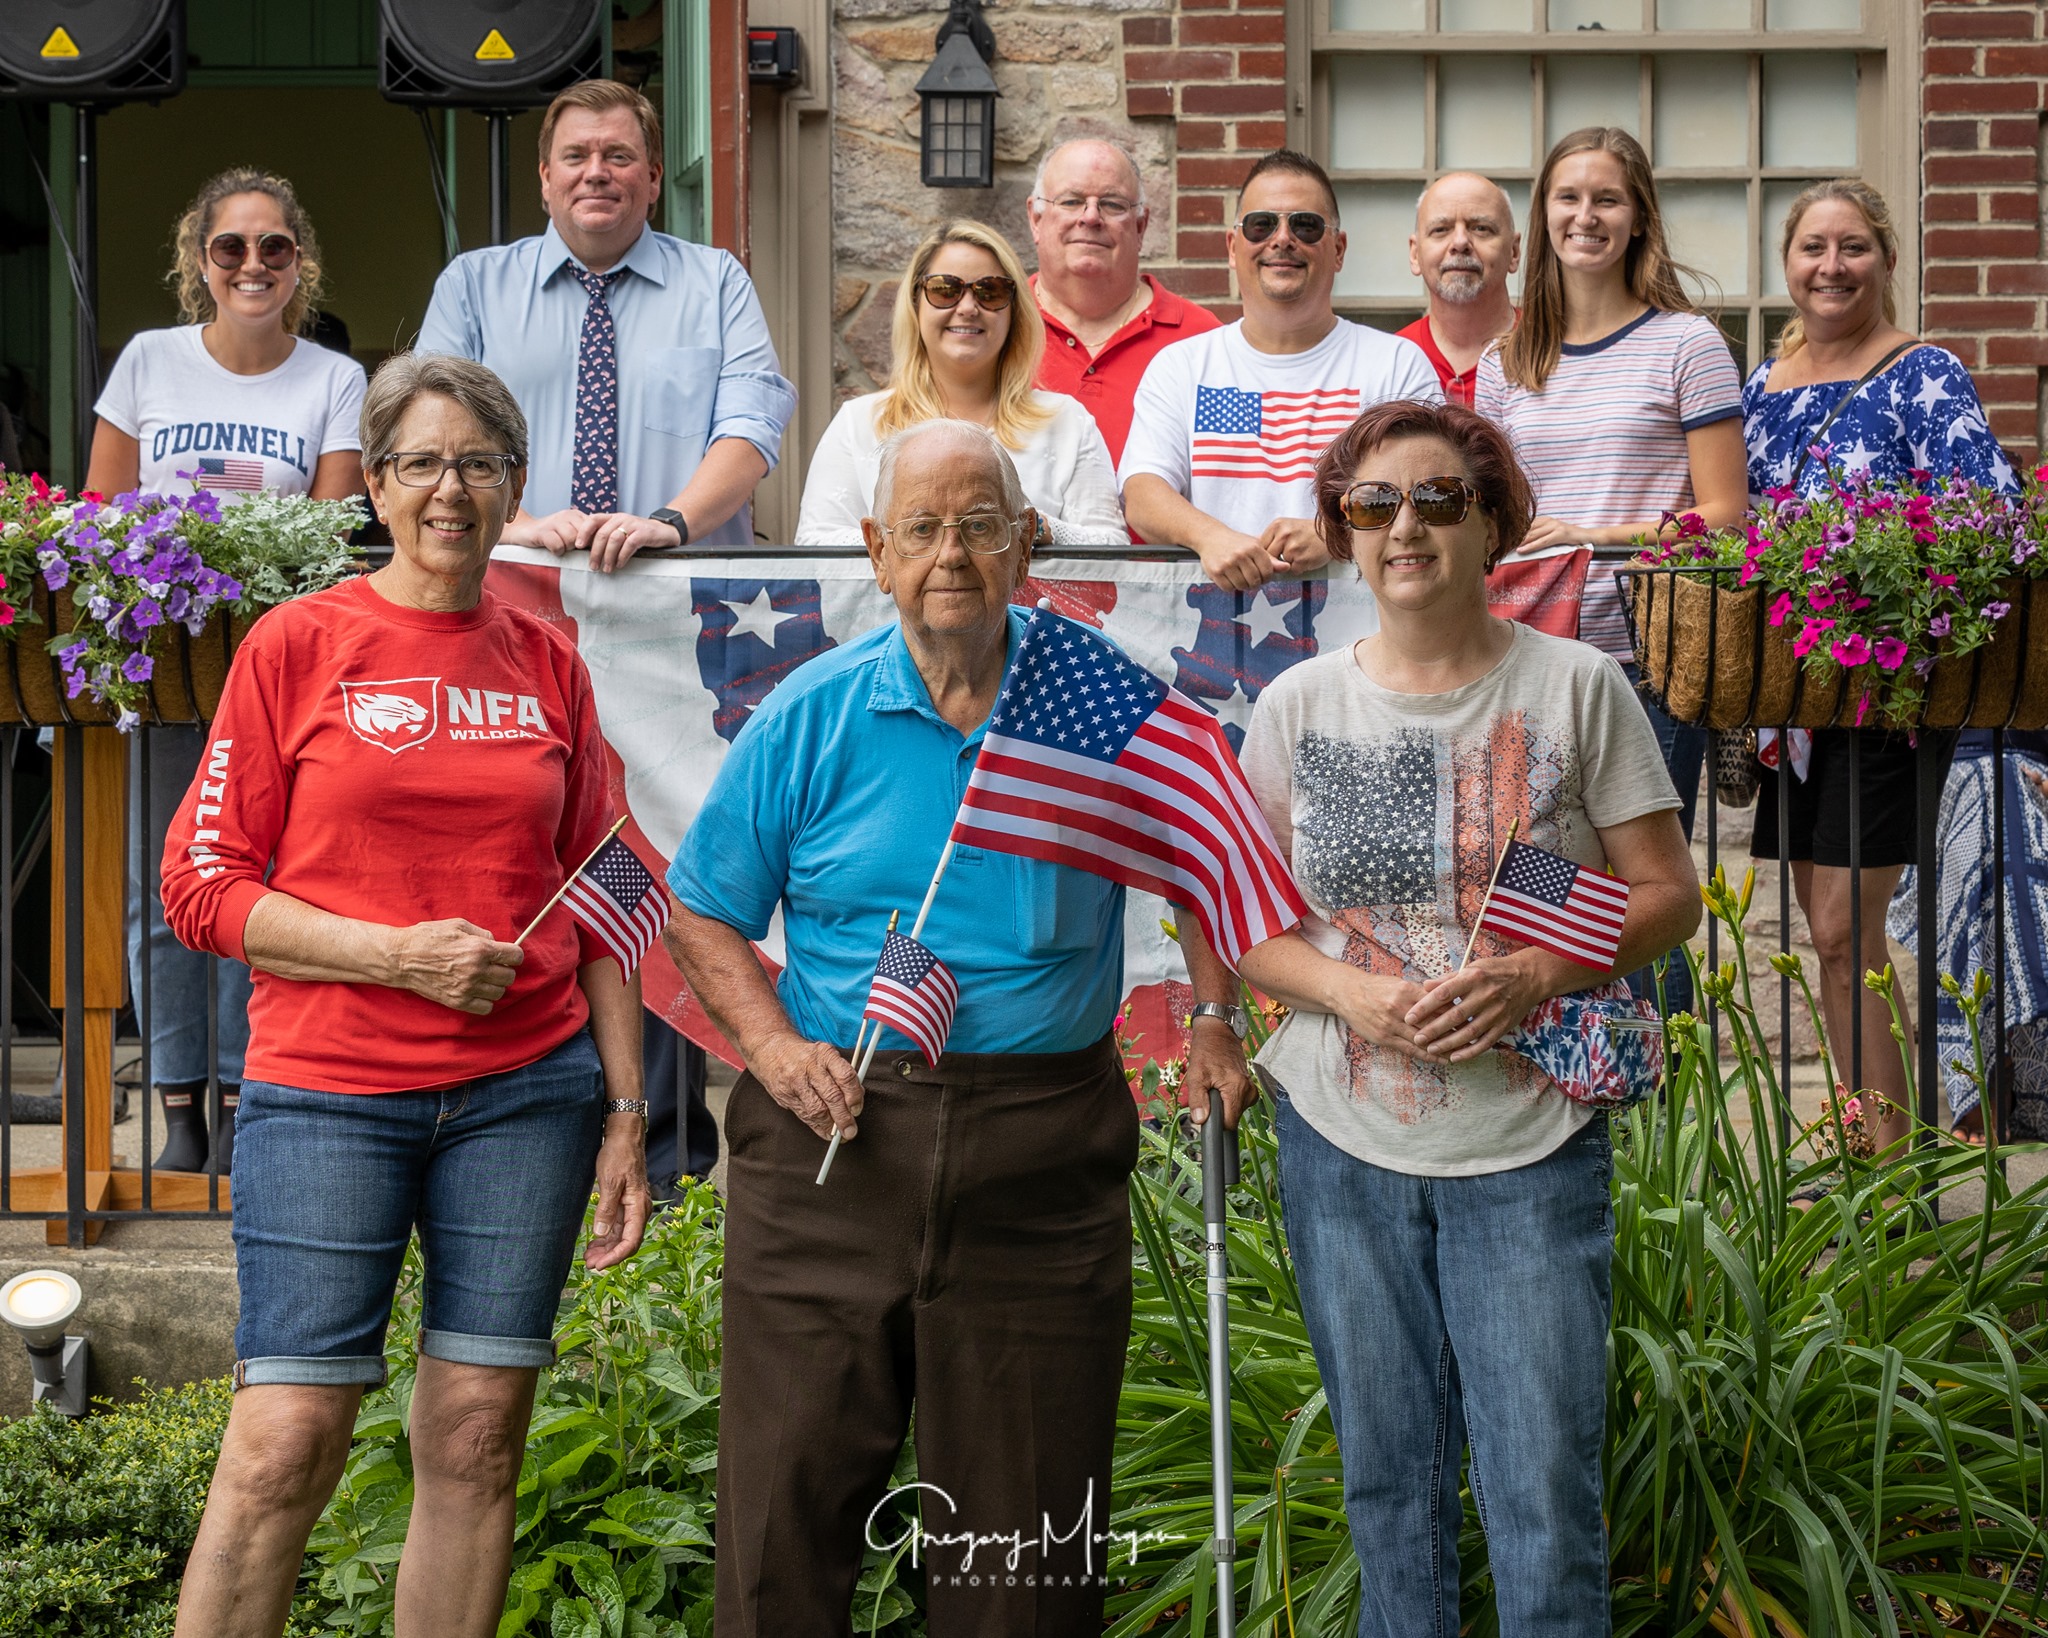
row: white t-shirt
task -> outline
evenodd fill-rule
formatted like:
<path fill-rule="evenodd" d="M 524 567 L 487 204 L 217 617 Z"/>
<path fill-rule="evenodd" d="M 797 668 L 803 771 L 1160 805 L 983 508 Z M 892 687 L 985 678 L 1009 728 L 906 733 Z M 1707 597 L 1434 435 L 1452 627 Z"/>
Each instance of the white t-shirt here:
<path fill-rule="evenodd" d="M 1118 472 L 1120 488 L 1138 474 L 1158 475 L 1202 512 L 1245 534 L 1257 535 L 1276 517 L 1313 517 L 1313 470 L 1320 453 L 1368 407 L 1392 399 L 1444 400 L 1436 370 L 1414 342 L 1340 318 L 1329 335 L 1304 353 L 1263 353 L 1243 338 L 1241 321 L 1166 346 L 1149 364 L 1135 395 L 1132 423 Z"/>
<path fill-rule="evenodd" d="M 299 337 L 285 363 L 260 375 L 238 375 L 219 364 L 203 347 L 200 324 L 139 332 L 119 354 L 95 408 L 95 414 L 140 444 L 139 489 L 148 492 L 183 495 L 202 487 L 227 502 L 258 491 L 308 494 L 321 455 L 360 448 L 359 419 L 366 386 L 365 370 L 351 358 Z"/>
<path fill-rule="evenodd" d="M 1030 505 L 1046 518 L 1056 543 L 1121 545 L 1129 542 L 1107 447 L 1092 417 L 1078 401 L 1066 395 L 1034 389 L 1033 401 L 1053 414 L 1023 449 L 1008 449 Z M 795 542 L 797 546 L 861 544 L 861 519 L 871 512 L 879 465 L 880 442 L 875 428 L 886 393 L 877 392 L 854 398 L 840 408 L 814 451 L 805 484 Z"/>
<path fill-rule="evenodd" d="M 1394 693 L 1368 678 L 1350 645 L 1290 667 L 1263 690 L 1246 732 L 1240 762 L 1311 909 L 1301 929 L 1316 950 L 1361 969 L 1426 985 L 1457 967 L 1512 820 L 1520 840 L 1599 868 L 1607 864 L 1597 831 L 1679 805 L 1652 728 L 1616 662 L 1589 646 L 1513 623 L 1510 651 L 1485 677 L 1443 694 Z M 1296 1009 L 1257 1058 L 1319 1134 L 1358 1159 L 1410 1175 L 1469 1176 L 1508 1170 L 1541 1159 L 1580 1128 L 1589 1116 L 1526 1058 L 1496 1050 L 1459 1064 L 1413 1059 L 1357 1036 L 1334 1014 Z M 1487 931 L 1474 946 L 1475 960 L 1516 948 Z"/>

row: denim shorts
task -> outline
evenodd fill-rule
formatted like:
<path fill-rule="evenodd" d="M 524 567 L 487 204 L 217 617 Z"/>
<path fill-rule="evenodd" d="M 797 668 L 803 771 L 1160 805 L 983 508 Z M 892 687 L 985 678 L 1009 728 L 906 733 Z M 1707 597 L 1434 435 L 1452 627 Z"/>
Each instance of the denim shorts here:
<path fill-rule="evenodd" d="M 587 1028 L 533 1064 L 438 1091 L 345 1094 L 244 1081 L 232 1173 L 240 1310 L 236 1336 L 236 1384 L 376 1385 L 384 1381 L 384 1338 L 409 1238 L 417 1227 L 425 1266 L 421 1352 L 453 1363 L 536 1368 L 552 1363 L 554 1323 L 590 1192 L 603 1122 L 601 1064 Z"/>

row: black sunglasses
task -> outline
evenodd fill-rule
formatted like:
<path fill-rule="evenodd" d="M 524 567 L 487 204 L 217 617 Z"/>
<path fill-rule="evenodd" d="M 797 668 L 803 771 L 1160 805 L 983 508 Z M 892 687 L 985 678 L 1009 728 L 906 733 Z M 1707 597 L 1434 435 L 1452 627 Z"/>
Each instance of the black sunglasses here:
<path fill-rule="evenodd" d="M 1296 211 L 1284 214 L 1284 220 L 1290 235 L 1299 245 L 1312 246 L 1321 241 L 1330 225 L 1322 214 L 1311 211 Z M 1264 243 L 1274 235 L 1283 219 L 1283 213 L 1262 210 L 1245 213 L 1234 226 L 1247 242 L 1255 245 Z"/>
<path fill-rule="evenodd" d="M 965 294 L 971 291 L 979 308 L 985 311 L 1000 311 L 1011 305 L 1016 289 L 1015 281 L 1005 275 L 989 275 L 970 281 L 949 274 L 930 274 L 918 281 L 917 288 L 926 304 L 937 310 L 948 310 L 958 305 Z"/>
<path fill-rule="evenodd" d="M 255 243 L 258 258 L 262 266 L 273 271 L 280 271 L 296 261 L 299 250 L 297 243 L 286 233 L 270 232 L 256 238 Z M 227 232 L 214 236 L 208 247 L 208 256 L 215 266 L 232 272 L 245 265 L 250 239 L 241 233 Z"/>
<path fill-rule="evenodd" d="M 1463 522 L 1476 495 L 1471 486 L 1458 477 L 1443 476 L 1422 479 L 1405 493 L 1419 521 L 1426 525 L 1448 526 Z M 1340 499 L 1339 508 L 1353 529 L 1376 530 L 1390 526 L 1398 514 L 1405 492 L 1398 486 L 1387 482 L 1368 481 L 1355 484 Z"/>

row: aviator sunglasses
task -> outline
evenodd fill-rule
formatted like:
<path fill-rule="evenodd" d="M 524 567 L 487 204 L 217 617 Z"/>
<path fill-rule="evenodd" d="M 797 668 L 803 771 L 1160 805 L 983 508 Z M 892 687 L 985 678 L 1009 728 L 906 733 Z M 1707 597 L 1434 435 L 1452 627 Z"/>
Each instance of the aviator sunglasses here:
<path fill-rule="evenodd" d="M 1305 246 L 1313 246 L 1321 241 L 1329 225 L 1327 220 L 1321 213 L 1310 211 L 1293 211 L 1284 215 L 1289 234 L 1294 241 Z M 1268 210 L 1246 212 L 1235 225 L 1237 231 L 1250 244 L 1263 244 L 1277 231 L 1283 219 L 1282 213 Z"/>
<path fill-rule="evenodd" d="M 1426 525 L 1452 526 L 1465 520 L 1476 492 L 1462 479 L 1451 475 L 1421 479 L 1405 493 L 1419 521 Z M 1345 492 L 1339 504 L 1348 523 L 1357 530 L 1378 530 L 1390 526 L 1398 514 L 1405 492 L 1395 484 L 1379 481 L 1358 482 Z"/>
<path fill-rule="evenodd" d="M 1005 275 L 988 275 L 969 281 L 951 274 L 929 274 L 918 281 L 917 288 L 926 304 L 937 310 L 949 310 L 959 304 L 965 294 L 971 291 L 979 308 L 985 311 L 1001 311 L 1010 305 L 1016 290 L 1015 281 Z"/>
<path fill-rule="evenodd" d="M 270 231 L 256 238 L 255 245 L 259 261 L 267 270 L 280 271 L 292 264 L 298 256 L 299 247 L 288 234 Z M 239 270 L 245 263 L 250 241 L 244 234 L 225 232 L 213 237 L 208 246 L 208 256 L 214 265 L 228 271 Z"/>

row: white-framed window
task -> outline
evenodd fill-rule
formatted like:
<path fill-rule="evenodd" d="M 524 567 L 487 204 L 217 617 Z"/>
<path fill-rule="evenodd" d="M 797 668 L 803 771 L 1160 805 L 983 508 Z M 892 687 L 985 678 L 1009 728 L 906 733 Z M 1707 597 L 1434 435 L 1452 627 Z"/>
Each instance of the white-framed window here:
<path fill-rule="evenodd" d="M 1675 256 L 1711 280 L 1701 299 L 1720 308 L 1723 327 L 1745 368 L 1762 360 L 1788 315 L 1778 248 L 1785 206 L 1810 180 L 1859 175 L 1884 191 L 1901 234 L 1900 309 L 1909 325 L 1917 302 L 1918 203 L 1914 0 L 1310 0 L 1310 142 L 1336 181 L 1350 249 L 1336 290 L 1339 309 L 1375 324 L 1398 325 L 1420 312 L 1425 294 L 1408 269 L 1407 241 L 1420 188 L 1445 170 L 1478 170 L 1506 187 L 1527 240 L 1529 190 L 1549 144 L 1574 128 L 1607 123 L 1631 130 L 1649 151 Z"/>

